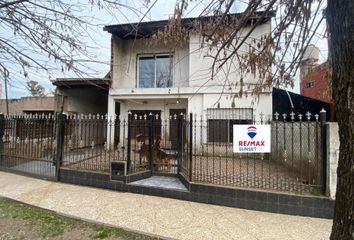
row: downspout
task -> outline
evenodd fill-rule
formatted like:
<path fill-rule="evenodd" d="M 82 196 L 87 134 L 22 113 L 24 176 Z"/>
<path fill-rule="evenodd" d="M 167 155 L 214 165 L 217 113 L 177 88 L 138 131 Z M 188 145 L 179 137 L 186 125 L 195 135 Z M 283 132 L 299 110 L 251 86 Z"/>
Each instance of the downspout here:
<path fill-rule="evenodd" d="M 288 96 L 291 106 L 291 107 L 293 111 L 294 107 L 293 102 L 289 93 L 287 90 L 285 90 Z"/>

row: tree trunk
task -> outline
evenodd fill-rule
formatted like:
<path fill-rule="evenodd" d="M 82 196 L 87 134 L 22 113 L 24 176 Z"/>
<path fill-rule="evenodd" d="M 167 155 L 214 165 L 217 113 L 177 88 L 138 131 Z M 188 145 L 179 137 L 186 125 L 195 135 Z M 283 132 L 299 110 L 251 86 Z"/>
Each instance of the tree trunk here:
<path fill-rule="evenodd" d="M 326 15 L 327 15 L 327 22 L 329 29 L 329 43 L 330 63 L 332 67 L 332 84 L 333 96 L 339 128 L 340 148 L 339 159 L 337 173 L 337 189 L 333 224 L 331 236 L 331 240 L 354 240 L 354 19 L 354 0 L 328 0 Z"/>

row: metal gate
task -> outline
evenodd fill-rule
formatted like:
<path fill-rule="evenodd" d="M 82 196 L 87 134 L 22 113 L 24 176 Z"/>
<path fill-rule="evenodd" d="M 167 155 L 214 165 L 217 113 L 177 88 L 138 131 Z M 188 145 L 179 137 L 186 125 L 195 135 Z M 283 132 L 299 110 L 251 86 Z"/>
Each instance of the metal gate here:
<path fill-rule="evenodd" d="M 55 119 L 53 115 L 31 115 L 4 115 L 0 114 L 0 168 L 5 170 L 18 172 L 33 175 L 44 178 L 55 178 L 56 174 L 56 168 L 54 160 L 56 154 Z"/>
<path fill-rule="evenodd" d="M 154 173 L 161 174 L 178 174 L 181 170 L 183 161 L 186 154 L 187 137 L 186 116 L 182 109 L 180 114 L 174 114 L 167 119 L 162 119 L 160 112 L 148 113 L 133 112 L 129 115 L 128 124 L 128 157 L 127 159 L 128 169 L 133 169 L 135 165 L 141 168 L 150 170 Z"/>

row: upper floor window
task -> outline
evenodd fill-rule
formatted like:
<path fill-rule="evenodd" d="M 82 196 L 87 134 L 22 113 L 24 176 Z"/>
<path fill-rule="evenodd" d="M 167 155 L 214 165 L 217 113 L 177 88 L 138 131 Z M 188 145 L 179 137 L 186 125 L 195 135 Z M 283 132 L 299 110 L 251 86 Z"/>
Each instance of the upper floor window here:
<path fill-rule="evenodd" d="M 312 81 L 307 82 L 305 84 L 305 88 L 312 88 L 314 86 L 314 82 Z"/>
<path fill-rule="evenodd" d="M 138 88 L 163 88 L 172 87 L 173 83 L 173 76 L 172 72 L 173 66 L 173 55 L 150 55 L 148 56 L 142 56 L 138 58 Z"/>

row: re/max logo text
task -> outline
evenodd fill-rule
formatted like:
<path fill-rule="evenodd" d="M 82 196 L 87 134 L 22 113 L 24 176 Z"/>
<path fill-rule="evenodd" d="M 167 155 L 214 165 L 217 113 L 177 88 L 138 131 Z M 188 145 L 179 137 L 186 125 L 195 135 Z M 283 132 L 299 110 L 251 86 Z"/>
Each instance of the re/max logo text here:
<path fill-rule="evenodd" d="M 239 146 L 265 146 L 265 141 L 239 141 Z"/>

